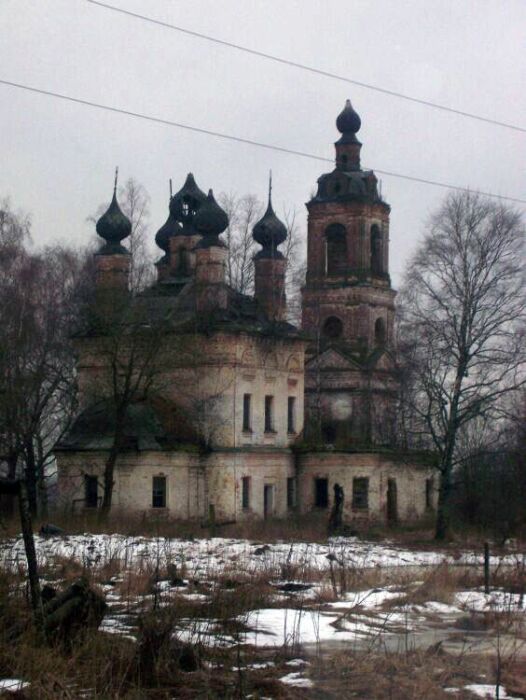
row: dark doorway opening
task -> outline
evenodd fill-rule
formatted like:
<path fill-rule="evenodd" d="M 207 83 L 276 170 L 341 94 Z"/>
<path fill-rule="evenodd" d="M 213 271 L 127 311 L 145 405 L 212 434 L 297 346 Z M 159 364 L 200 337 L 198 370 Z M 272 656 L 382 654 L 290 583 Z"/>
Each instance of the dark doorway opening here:
<path fill-rule="evenodd" d="M 328 478 L 315 478 L 315 506 L 319 508 L 327 508 L 329 500 L 328 497 Z"/>
<path fill-rule="evenodd" d="M 395 524 L 398 520 L 397 495 L 397 484 L 395 479 L 391 478 L 388 479 L 387 498 L 387 519 L 389 524 Z"/>
<path fill-rule="evenodd" d="M 266 484 L 264 486 L 264 517 L 267 518 L 274 516 L 274 486 Z"/>
<path fill-rule="evenodd" d="M 98 508 L 98 480 L 97 476 L 85 475 L 85 507 L 90 508 Z"/>

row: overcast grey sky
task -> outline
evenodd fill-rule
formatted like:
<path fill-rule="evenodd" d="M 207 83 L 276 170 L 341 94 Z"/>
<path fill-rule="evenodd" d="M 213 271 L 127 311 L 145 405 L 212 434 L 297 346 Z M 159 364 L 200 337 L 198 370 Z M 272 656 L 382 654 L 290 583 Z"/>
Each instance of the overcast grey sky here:
<path fill-rule="evenodd" d="M 368 167 L 394 171 L 525 199 L 526 134 L 452 115 L 268 61 L 102 9 L 83 0 L 1 0 L 0 5 L 0 78 L 118 107 L 331 158 L 337 134 L 334 121 L 348 96 L 361 116 L 362 164 Z M 190 0 L 107 0 L 110 4 L 354 79 L 525 127 L 526 123 L 526 2 L 522 0 Z M 13 205 L 32 213 L 35 243 L 80 242 L 91 237 L 86 217 L 111 195 L 114 167 L 119 164 L 121 181 L 132 175 L 151 193 L 151 238 L 166 218 L 169 177 L 177 190 L 190 170 L 201 188 L 266 196 L 268 169 L 273 169 L 275 208 L 297 208 L 304 227 L 306 202 L 320 174 L 331 169 L 330 164 L 235 143 L 69 103 L 0 85 L 0 127 L 1 141 L 0 196 L 10 195 Z M 444 190 L 381 175 L 384 196 L 391 205 L 391 264 L 395 283 L 428 215 L 442 201 Z"/>

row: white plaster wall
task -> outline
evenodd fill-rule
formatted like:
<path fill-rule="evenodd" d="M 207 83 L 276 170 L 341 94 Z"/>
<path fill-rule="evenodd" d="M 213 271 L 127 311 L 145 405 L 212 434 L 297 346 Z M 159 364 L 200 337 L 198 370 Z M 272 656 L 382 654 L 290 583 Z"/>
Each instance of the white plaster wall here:
<path fill-rule="evenodd" d="M 315 509 L 315 478 L 328 478 L 329 502 L 329 510 L 332 506 L 334 493 L 333 489 L 336 482 L 345 489 L 344 515 L 347 520 L 360 519 L 387 521 L 387 498 L 388 478 L 396 479 L 397 491 L 398 520 L 409 521 L 424 517 L 428 512 L 426 508 L 426 479 L 436 477 L 432 469 L 422 467 L 415 463 L 396 461 L 381 453 L 356 453 L 328 452 L 326 453 L 312 453 L 298 456 L 298 491 L 300 512 L 306 513 Z M 369 506 L 367 512 L 361 509 L 354 511 L 352 507 L 353 479 L 362 477 L 369 478 Z M 433 494 L 436 508 L 436 493 Z"/>

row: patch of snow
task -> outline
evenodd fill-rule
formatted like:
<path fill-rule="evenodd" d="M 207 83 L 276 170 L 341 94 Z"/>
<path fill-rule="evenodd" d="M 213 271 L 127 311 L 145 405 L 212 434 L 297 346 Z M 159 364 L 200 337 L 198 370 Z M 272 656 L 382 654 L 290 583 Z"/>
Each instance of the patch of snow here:
<path fill-rule="evenodd" d="M 18 692 L 30 685 L 29 683 L 21 680 L 15 679 L 0 679 L 0 692 Z"/>
<path fill-rule="evenodd" d="M 255 610 L 237 618 L 252 629 L 242 634 L 242 643 L 262 647 L 274 647 L 323 642 L 327 640 L 344 640 L 351 641 L 356 639 L 356 634 L 352 631 L 338 629 L 335 625 L 339 620 L 337 616 L 312 610 L 300 610 L 285 608 L 271 608 Z"/>
<path fill-rule="evenodd" d="M 304 677 L 298 672 L 292 672 L 280 678 L 279 677 L 280 682 L 289 685 L 297 687 L 310 688 L 314 685 L 310 679 Z"/>
<path fill-rule="evenodd" d="M 309 666 L 310 664 L 309 662 L 300 658 L 298 658 L 287 661 L 285 665 L 293 667 Z"/>
<path fill-rule="evenodd" d="M 330 603 L 330 607 L 337 607 L 343 609 L 358 607 L 366 609 L 375 609 L 380 607 L 384 602 L 398 598 L 404 595 L 399 591 L 393 591 L 388 588 L 377 588 L 356 592 L 347 593 L 344 600 Z"/>
<path fill-rule="evenodd" d="M 505 591 L 499 590 L 492 591 L 491 593 L 487 594 L 480 590 L 473 590 L 459 592 L 455 595 L 455 599 L 458 604 L 464 608 L 474 612 L 495 611 L 503 612 L 509 610 L 517 610 L 523 608 L 523 603 L 520 594 L 513 594 Z"/>
<path fill-rule="evenodd" d="M 495 700 L 497 697 L 495 684 L 471 684 L 464 687 L 464 689 L 470 691 L 478 697 L 482 698 L 485 700 Z M 511 696 L 506 693 L 505 689 L 501 686 L 499 690 L 499 696 L 500 700 L 522 700 L 516 696 Z"/>

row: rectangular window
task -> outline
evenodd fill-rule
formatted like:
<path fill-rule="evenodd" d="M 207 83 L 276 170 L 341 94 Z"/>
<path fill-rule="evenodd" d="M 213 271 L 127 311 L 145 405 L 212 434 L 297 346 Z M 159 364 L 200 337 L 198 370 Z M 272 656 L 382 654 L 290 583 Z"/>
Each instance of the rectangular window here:
<path fill-rule="evenodd" d="M 359 478 L 353 478 L 352 509 L 368 509 L 368 499 L 369 479 L 361 477 Z"/>
<path fill-rule="evenodd" d="M 289 433 L 295 433 L 295 404 L 296 400 L 295 397 L 288 397 L 287 429 Z"/>
<path fill-rule="evenodd" d="M 265 432 L 274 432 L 273 419 L 273 396 L 266 395 L 265 398 L 265 417 L 264 428 Z"/>
<path fill-rule="evenodd" d="M 243 426 L 242 428 L 244 432 L 251 432 L 251 394 L 243 394 Z"/>
<path fill-rule="evenodd" d="M 315 490 L 315 506 L 319 508 L 328 508 L 328 478 L 315 478 L 314 482 Z"/>
<path fill-rule="evenodd" d="M 162 476 L 155 476 L 152 480 L 152 508 L 166 508 L 166 477 Z"/>
<path fill-rule="evenodd" d="M 433 509 L 433 479 L 431 478 L 426 479 L 425 498 L 426 509 Z"/>
<path fill-rule="evenodd" d="M 85 507 L 90 508 L 98 508 L 98 480 L 97 476 L 86 475 L 84 476 L 85 498 Z"/>
<path fill-rule="evenodd" d="M 244 510 L 249 509 L 250 505 L 250 477 L 242 477 L 242 507 Z"/>
<path fill-rule="evenodd" d="M 293 477 L 289 477 L 287 480 L 287 508 L 292 509 L 296 507 L 296 479 Z"/>

